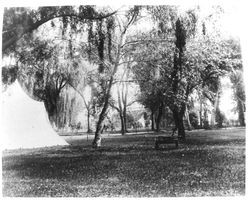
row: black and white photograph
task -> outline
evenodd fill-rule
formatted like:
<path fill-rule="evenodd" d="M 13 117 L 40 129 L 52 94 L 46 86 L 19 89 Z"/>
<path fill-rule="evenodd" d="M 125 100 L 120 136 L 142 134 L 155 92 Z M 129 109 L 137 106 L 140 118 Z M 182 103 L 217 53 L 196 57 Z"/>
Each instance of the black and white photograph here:
<path fill-rule="evenodd" d="M 164 200 L 181 198 L 183 202 L 190 198 L 229 198 L 239 198 L 246 201 L 246 140 L 247 106 L 246 101 L 247 63 L 249 38 L 246 1 L 138 1 L 98 2 L 92 1 L 66 1 L 62 3 L 54 1 L 25 1 L 5 2 L 1 7 L 1 25 L 2 31 L 1 48 L 1 91 L 0 95 L 1 109 L 0 131 L 1 143 L 1 199 L 25 197 L 34 198 L 99 198 L 159 198 Z"/>

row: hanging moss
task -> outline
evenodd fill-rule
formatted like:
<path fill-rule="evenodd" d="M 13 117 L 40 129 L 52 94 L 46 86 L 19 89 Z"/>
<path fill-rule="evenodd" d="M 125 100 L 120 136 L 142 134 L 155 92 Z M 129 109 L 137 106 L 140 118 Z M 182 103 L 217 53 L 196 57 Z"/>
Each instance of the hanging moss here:
<path fill-rule="evenodd" d="M 103 22 L 101 19 L 98 24 L 97 31 L 97 36 L 98 34 L 96 42 L 98 51 L 98 55 L 100 60 L 99 67 L 99 72 L 102 73 L 103 73 L 104 69 L 103 60 L 104 62 L 104 48 L 105 38 L 105 34 L 102 27 Z"/>
<path fill-rule="evenodd" d="M 87 23 L 88 29 L 88 48 L 87 50 L 88 60 L 91 60 L 92 43 L 93 37 L 94 39 L 93 30 L 93 23 L 94 22 L 90 21 Z"/>
<path fill-rule="evenodd" d="M 67 17 L 63 17 L 62 20 L 63 25 L 62 30 L 62 35 L 64 35 L 67 28 L 68 22 Z"/>
<path fill-rule="evenodd" d="M 112 58 L 111 52 L 112 48 L 112 32 L 114 28 L 114 20 L 111 16 L 111 18 L 107 19 L 107 29 L 108 45 L 108 52 L 109 60 L 112 64 L 113 59 Z"/>
<path fill-rule="evenodd" d="M 202 31 L 203 35 L 206 35 L 206 26 L 204 21 L 202 24 Z"/>

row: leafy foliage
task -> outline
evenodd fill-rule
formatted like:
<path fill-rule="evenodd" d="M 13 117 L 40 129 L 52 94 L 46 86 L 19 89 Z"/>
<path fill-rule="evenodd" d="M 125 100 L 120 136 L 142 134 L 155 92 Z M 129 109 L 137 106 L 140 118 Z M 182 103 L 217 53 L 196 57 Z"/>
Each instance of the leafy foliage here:
<path fill-rule="evenodd" d="M 2 67 L 2 82 L 3 86 L 7 87 L 9 85 L 13 83 L 17 78 L 18 74 L 18 70 L 17 66 L 12 66 L 10 67 Z"/>
<path fill-rule="evenodd" d="M 217 9 L 209 18 L 204 19 L 200 19 L 197 9 L 189 10 L 182 14 L 178 14 L 178 7 L 170 6 L 148 7 L 149 11 L 152 15 L 157 28 L 153 28 L 150 32 L 137 35 L 137 41 L 141 41 L 142 44 L 135 46 L 133 54 L 137 64 L 134 68 L 136 79 L 140 85 L 141 91 L 140 99 L 145 106 L 149 107 L 150 103 L 157 109 L 157 101 L 162 101 L 172 109 L 180 114 L 180 118 L 184 115 L 185 109 L 190 97 L 195 90 L 200 91 L 213 103 L 215 102 L 216 94 L 220 87 L 219 81 L 222 76 L 242 67 L 240 49 L 238 41 L 234 39 L 224 39 L 216 31 L 215 35 L 207 35 L 211 32 L 206 31 L 205 22 L 216 24 L 212 16 L 220 15 L 221 11 Z M 203 30 L 201 33 L 199 30 Z M 180 121 L 176 121 L 178 124 Z"/>

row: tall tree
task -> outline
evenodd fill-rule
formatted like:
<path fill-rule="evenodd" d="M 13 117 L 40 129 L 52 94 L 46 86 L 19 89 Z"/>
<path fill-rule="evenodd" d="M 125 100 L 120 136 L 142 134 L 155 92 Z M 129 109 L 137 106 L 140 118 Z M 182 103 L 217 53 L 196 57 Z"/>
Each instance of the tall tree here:
<path fill-rule="evenodd" d="M 100 85 L 102 88 L 103 102 L 102 109 L 99 116 L 96 126 L 95 135 L 93 142 L 93 147 L 97 147 L 101 146 L 101 133 L 103 126 L 103 122 L 105 119 L 109 105 L 109 103 L 111 96 L 111 92 L 115 77 L 119 66 L 123 57 L 123 51 L 124 43 L 126 43 L 126 38 L 128 30 L 136 21 L 139 13 L 139 6 L 135 6 L 130 8 L 125 12 L 123 17 L 120 15 L 115 15 L 105 20 L 100 20 L 95 26 L 95 32 L 90 28 L 91 37 L 89 38 L 90 48 L 97 48 L 89 51 L 91 56 L 96 58 L 93 60 L 99 62 Z M 113 32 L 116 35 L 112 35 Z"/>
<path fill-rule="evenodd" d="M 165 101 L 172 111 L 175 122 L 176 127 L 178 130 L 178 135 L 185 138 L 185 133 L 183 121 L 183 118 L 186 111 L 186 104 L 188 100 L 188 97 L 191 92 L 194 86 L 189 83 L 186 76 L 187 71 L 184 65 L 186 61 L 184 57 L 184 53 L 186 48 L 186 41 L 194 35 L 196 23 L 196 17 L 193 11 L 188 11 L 184 16 L 178 16 L 177 12 L 176 7 L 165 6 L 167 7 L 151 7 L 150 10 L 158 23 L 158 31 L 157 36 L 163 41 L 165 41 L 164 45 L 162 44 L 158 45 L 158 50 L 161 46 L 160 53 L 158 52 L 162 57 L 161 61 L 156 62 L 162 67 L 161 79 L 161 86 L 160 91 Z M 169 47 L 168 49 L 164 47 L 165 43 Z M 162 84 L 166 87 L 164 88 Z"/>

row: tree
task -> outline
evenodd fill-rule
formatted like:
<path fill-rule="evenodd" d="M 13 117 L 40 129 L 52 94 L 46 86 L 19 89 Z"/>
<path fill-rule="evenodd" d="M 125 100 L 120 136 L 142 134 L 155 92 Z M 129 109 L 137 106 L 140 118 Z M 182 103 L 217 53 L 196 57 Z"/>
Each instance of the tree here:
<path fill-rule="evenodd" d="M 118 15 L 114 15 L 112 18 L 105 20 L 106 26 L 104 30 L 104 22 L 101 20 L 97 23 L 96 28 L 96 32 L 91 35 L 93 36 L 89 38 L 89 42 L 95 45 L 97 49 L 97 54 L 93 51 L 89 52 L 94 56 L 98 56 L 94 59 L 99 62 L 99 73 L 101 76 L 100 84 L 103 90 L 103 102 L 102 109 L 99 116 L 96 126 L 95 137 L 93 141 L 93 147 L 97 147 L 101 146 L 101 137 L 102 125 L 107 113 L 108 108 L 111 95 L 111 91 L 118 68 L 122 59 L 122 52 L 128 29 L 136 20 L 139 13 L 139 7 L 135 6 L 127 11 L 124 15 L 124 19 L 121 19 Z M 114 30 L 113 33 L 116 32 L 116 35 L 112 37 L 112 30 Z M 107 48 L 105 51 L 105 38 L 107 44 Z M 90 28 L 90 34 L 92 31 Z"/>
<path fill-rule="evenodd" d="M 46 41 L 41 41 L 38 39 L 32 40 L 31 44 L 24 46 L 24 48 L 19 48 L 16 53 L 19 57 L 19 76 L 22 82 L 27 85 L 31 85 L 31 90 L 33 97 L 39 100 L 44 102 L 47 112 L 51 121 L 56 120 L 58 101 L 62 90 L 70 79 L 70 72 L 63 66 L 61 61 L 59 61 L 57 56 L 58 52 L 56 47 L 51 46 L 50 42 Z"/>
<path fill-rule="evenodd" d="M 236 70 L 238 71 L 233 72 L 230 77 L 233 84 L 234 99 L 237 103 L 237 107 L 236 107 L 238 114 L 238 119 L 241 126 L 245 126 L 245 113 L 244 113 L 246 108 L 245 105 L 245 98 L 246 100 L 244 85 L 243 78 L 243 74 L 241 70 Z"/>
<path fill-rule="evenodd" d="M 153 36 L 156 36 L 166 42 L 160 44 L 156 44 L 155 52 L 154 54 L 162 56 L 160 60 L 155 60 L 154 68 L 161 66 L 161 77 L 158 84 L 159 88 L 152 90 L 155 92 L 159 92 L 161 96 L 159 108 L 159 115 L 161 115 L 161 110 L 163 106 L 163 100 L 167 104 L 172 111 L 176 126 L 178 130 L 178 135 L 185 138 L 185 134 L 183 121 L 183 117 L 185 113 L 186 109 L 186 102 L 188 101 L 188 97 L 192 90 L 193 86 L 187 82 L 187 73 L 184 66 L 185 61 L 184 54 L 187 39 L 192 37 L 195 30 L 196 17 L 193 12 L 187 12 L 187 15 L 182 17 L 178 17 L 175 7 L 165 6 L 160 7 L 151 7 L 150 10 L 153 15 L 158 23 L 158 32 L 153 33 Z M 161 50 L 158 53 L 157 50 Z"/>
<path fill-rule="evenodd" d="M 171 88 L 172 94 L 177 95 L 178 95 L 180 80 L 182 76 L 183 68 L 183 60 L 184 50 L 186 43 L 186 38 L 187 38 L 186 34 L 186 30 L 183 25 L 183 22 L 178 18 L 176 22 L 175 32 L 176 40 L 175 42 L 176 50 L 174 54 L 174 67 L 171 76 L 172 81 L 171 82 Z M 184 101 L 181 102 L 181 104 L 178 104 L 179 99 L 173 97 L 173 101 L 170 102 L 170 109 L 172 110 L 175 123 L 176 127 L 178 130 L 178 136 L 181 136 L 184 140 L 185 138 L 185 131 L 184 126 L 183 119 L 186 109 L 186 104 L 189 95 L 190 89 L 189 85 L 188 84 L 184 92 L 183 92 L 185 96 Z"/>
<path fill-rule="evenodd" d="M 90 118 L 91 116 L 95 117 L 95 114 L 96 116 L 98 110 L 96 110 L 100 107 L 100 103 L 99 105 L 100 100 L 97 100 L 100 98 L 97 90 L 91 80 L 90 80 L 83 86 L 82 87 L 80 82 L 78 82 L 78 85 L 71 83 L 68 84 L 81 96 L 81 97 L 83 101 L 85 108 L 87 111 L 87 133 L 91 133 L 92 132 Z M 87 73 L 85 74 L 89 76 L 89 73 Z"/>
<path fill-rule="evenodd" d="M 81 6 L 77 7 L 71 6 L 57 6 L 53 7 L 40 7 L 36 10 L 28 8 L 22 7 L 17 7 L 5 8 L 4 10 L 2 38 L 2 49 L 3 53 L 7 53 L 8 49 L 13 48 L 18 40 L 22 38 L 25 34 L 30 33 L 35 30 L 40 26 L 45 23 L 53 19 L 58 18 L 63 18 L 65 22 L 68 18 L 72 21 L 74 20 L 86 22 L 88 20 L 97 20 L 101 19 L 106 18 L 114 14 L 116 12 L 106 14 L 102 13 L 98 13 L 93 6 Z"/>
<path fill-rule="evenodd" d="M 164 107 L 165 107 L 165 104 L 163 99 L 163 95 L 160 89 L 157 88 L 157 85 L 159 85 L 159 81 L 156 81 L 151 78 L 150 73 L 144 66 L 143 70 L 144 68 L 144 71 L 137 71 L 138 66 L 134 68 L 135 74 L 140 87 L 140 89 L 141 93 L 139 95 L 137 100 L 147 108 L 151 111 L 151 129 L 154 130 L 159 131 L 160 129 L 160 124 Z M 149 78 L 146 81 L 145 78 Z M 139 66 L 142 67 L 143 67 L 143 66 Z"/>
<path fill-rule="evenodd" d="M 188 10 L 180 15 L 177 7 L 169 6 L 162 6 L 158 7 L 148 7 L 157 26 L 158 27 L 152 29 L 149 33 L 140 35 L 138 40 L 147 48 L 144 52 L 143 47 L 138 45 L 137 50 L 132 54 L 144 57 L 137 57 L 138 62 L 137 73 L 139 75 L 137 79 L 140 85 L 142 94 L 144 94 L 143 85 L 143 81 L 148 88 L 144 88 L 146 93 L 143 100 L 147 99 L 152 103 L 154 107 L 158 105 L 154 104 L 155 98 L 159 101 L 163 101 L 172 111 L 176 127 L 178 130 L 178 135 L 185 139 L 185 131 L 183 121 L 190 95 L 196 90 L 201 93 L 201 97 L 207 97 L 217 107 L 220 89 L 219 86 L 219 80 L 221 76 L 231 71 L 230 64 L 232 61 L 230 54 L 233 49 L 229 46 L 229 42 L 222 37 L 217 31 L 215 32 L 206 29 L 205 23 L 215 24 L 215 20 L 210 16 L 204 20 L 198 14 L 198 9 Z M 208 109 L 204 108 L 201 112 L 205 113 L 200 118 L 204 117 L 207 122 L 207 117 Z M 151 77 L 149 73 L 155 73 L 159 73 L 157 78 Z M 211 16 L 220 14 L 219 8 Z M 161 97 L 156 96 L 159 91 Z M 150 86 L 152 84 L 152 94 Z M 154 95 L 151 99 L 149 95 Z M 146 70 L 144 74 L 143 70 Z"/>
<path fill-rule="evenodd" d="M 236 101 L 237 105 L 236 110 L 237 108 L 238 115 L 238 119 L 241 126 L 245 126 L 245 112 L 246 108 L 245 103 L 246 97 L 245 92 L 245 88 L 243 78 L 243 69 L 242 60 L 241 49 L 239 41 L 231 38 L 226 41 L 225 45 L 229 51 L 231 52 L 227 53 L 228 58 L 230 59 L 228 63 L 228 67 L 231 71 L 229 72 L 229 76 L 231 81 L 233 85 L 233 99 Z"/>
<path fill-rule="evenodd" d="M 21 46 L 16 48 L 15 54 L 19 64 L 19 72 L 23 78 L 22 81 L 27 85 L 31 85 L 31 91 L 36 99 L 44 101 L 50 119 L 58 126 L 63 126 L 58 122 L 66 122 L 62 119 L 58 119 L 61 113 L 58 108 L 64 108 L 69 104 L 71 100 L 67 100 L 68 96 L 64 97 L 67 101 L 60 101 L 62 106 L 60 107 L 58 102 L 63 99 L 60 95 L 65 86 L 74 83 L 74 81 L 80 83 L 80 79 L 84 84 L 85 80 L 84 72 L 85 66 L 82 62 L 84 60 L 71 51 L 75 48 L 71 41 L 72 37 L 72 34 L 67 35 L 67 39 L 64 33 L 66 28 L 60 28 L 60 24 L 58 27 L 48 25 L 43 27 L 28 37 L 24 36 L 19 42 Z M 63 34 L 60 35 L 48 37 L 43 33 L 49 30 L 53 31 L 57 30 Z M 60 42 L 61 43 L 55 43 L 55 39 Z M 68 111 L 72 112 L 70 108 Z"/>
<path fill-rule="evenodd" d="M 131 100 L 131 96 L 129 102 L 128 97 L 129 83 L 130 83 L 129 79 L 131 78 L 130 75 L 131 71 L 130 68 L 130 63 L 128 62 L 125 69 L 123 66 L 120 67 L 122 72 L 120 77 L 118 76 L 117 75 L 117 80 L 115 83 L 114 88 L 116 88 L 117 98 L 118 99 L 113 98 L 110 102 L 110 106 L 115 109 L 118 113 L 120 118 L 121 124 L 121 134 L 124 135 L 126 134 L 127 130 L 127 108 L 133 104 L 136 100 Z"/>
<path fill-rule="evenodd" d="M 4 14 L 3 39 L 3 53 L 8 54 L 14 52 L 16 59 L 20 65 L 18 73 L 22 72 L 21 76 L 33 94 L 35 98 L 44 101 L 50 118 L 55 121 L 59 115 L 58 108 L 61 93 L 66 84 L 72 84 L 74 80 L 78 81 L 76 72 L 79 72 L 79 66 L 81 66 L 81 62 L 76 60 L 76 56 L 72 51 L 77 49 L 72 36 L 80 35 L 84 35 L 83 29 L 90 21 L 103 19 L 112 15 L 104 12 L 97 13 L 93 6 L 81 6 L 77 7 L 71 6 L 64 6 L 62 7 L 41 7 L 35 10 L 27 8 L 6 8 Z M 62 34 L 55 36 L 49 36 L 44 35 L 44 29 L 48 31 L 55 30 L 60 30 Z M 63 106 L 70 101 L 61 102 Z M 50 20 L 51 24 L 44 24 Z M 31 32 L 36 29 L 38 30 L 35 32 Z M 14 43 L 18 40 L 18 44 Z M 81 78 L 83 81 L 84 77 Z M 57 43 L 58 40 L 60 44 Z"/>
<path fill-rule="evenodd" d="M 140 93 L 138 96 L 138 101 L 151 111 L 151 129 L 158 131 L 160 130 L 160 124 L 163 114 L 163 110 L 166 104 L 164 100 L 165 95 L 163 93 L 167 86 L 163 85 L 163 81 L 164 79 L 163 75 L 164 69 L 162 65 L 163 61 L 169 63 L 171 56 L 172 47 L 167 45 L 166 40 L 156 39 L 154 38 L 157 37 L 155 30 L 144 33 L 140 33 L 135 36 L 133 40 L 134 44 L 130 45 L 131 47 L 131 55 L 133 56 L 135 64 L 132 69 L 134 76 L 135 81 L 139 84 L 140 89 Z M 159 47 L 159 40 L 161 44 Z"/>

